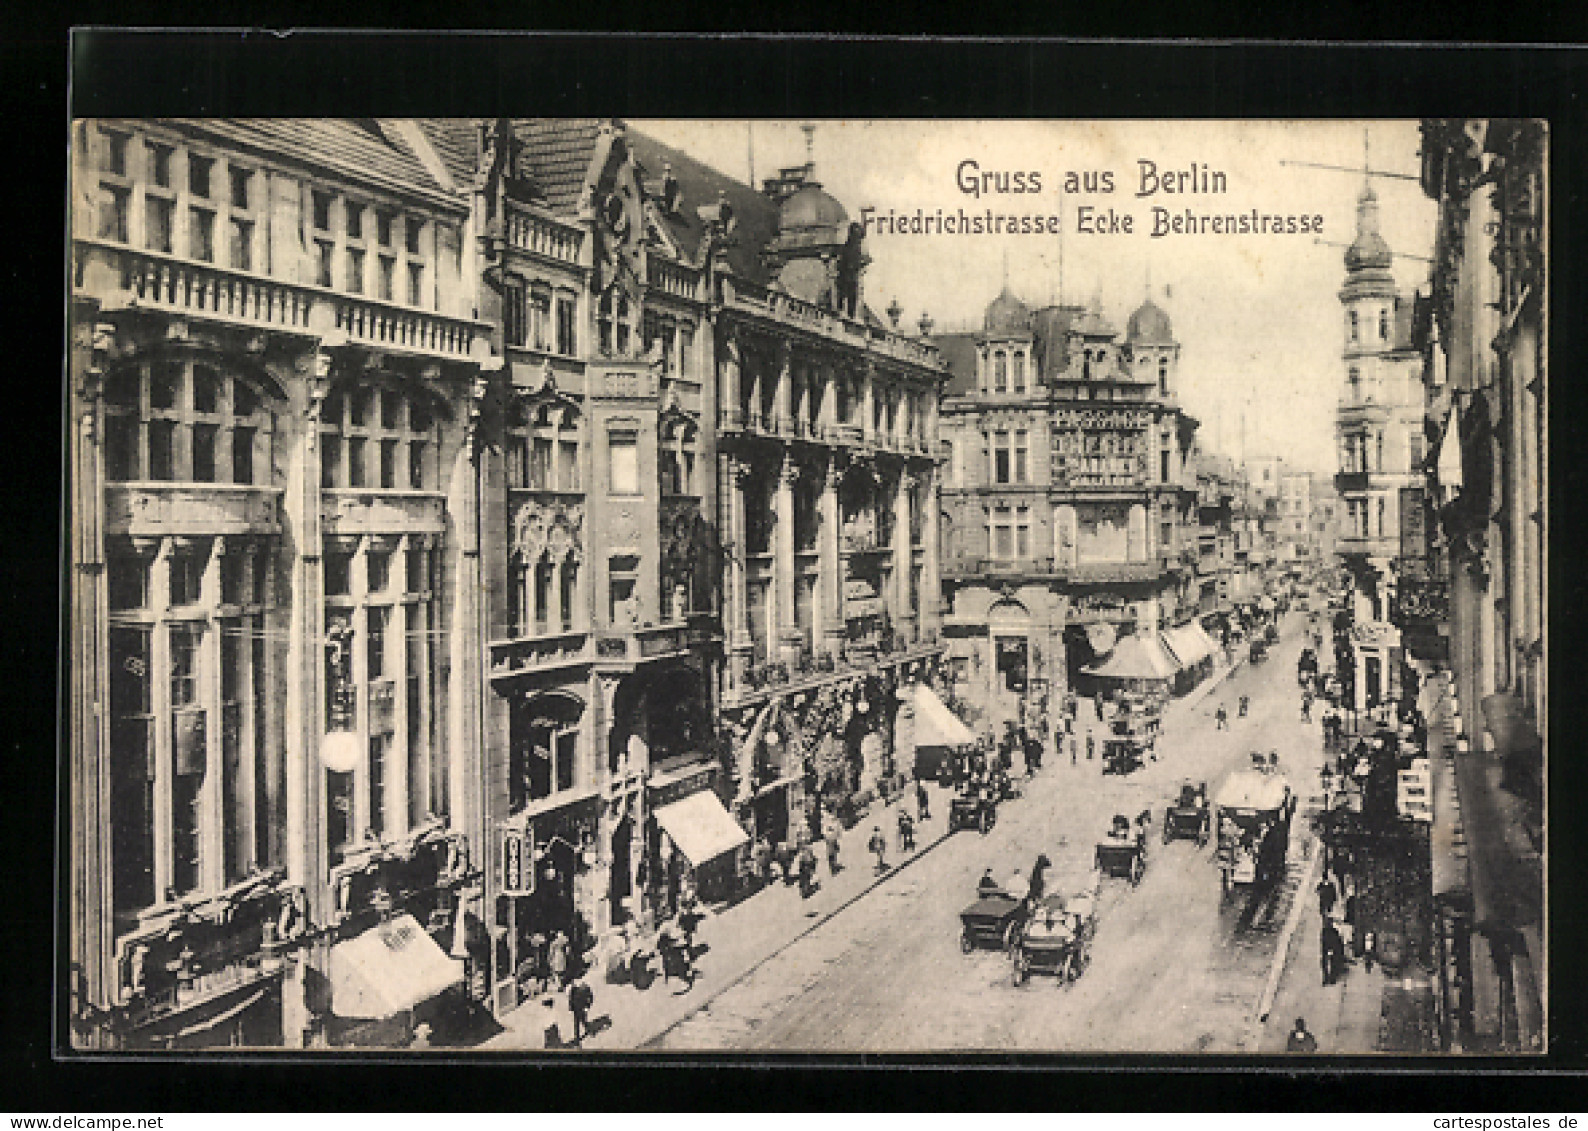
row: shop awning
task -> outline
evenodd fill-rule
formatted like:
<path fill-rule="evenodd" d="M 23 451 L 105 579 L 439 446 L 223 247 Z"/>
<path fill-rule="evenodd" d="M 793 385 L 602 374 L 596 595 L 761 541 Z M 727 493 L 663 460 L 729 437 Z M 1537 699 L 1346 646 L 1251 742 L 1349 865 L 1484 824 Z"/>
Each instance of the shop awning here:
<path fill-rule="evenodd" d="M 692 865 L 699 866 L 748 842 L 749 836 L 732 818 L 713 792 L 705 790 L 655 810 L 655 818 Z"/>
<path fill-rule="evenodd" d="M 1284 805 L 1289 795 L 1288 780 L 1283 776 L 1253 769 L 1232 773 L 1220 787 L 1214 798 L 1214 805 L 1219 808 L 1276 811 Z"/>
<path fill-rule="evenodd" d="M 448 957 L 411 915 L 404 914 L 336 945 L 331 950 L 332 1009 L 337 1016 L 350 1019 L 382 1019 L 433 999 L 465 977 L 463 963 Z"/>
<path fill-rule="evenodd" d="M 1163 634 L 1163 639 L 1173 656 L 1182 668 L 1191 668 L 1212 655 L 1213 645 L 1211 640 L 1198 624 L 1193 622 L 1184 626 L 1166 630 Z"/>
<path fill-rule="evenodd" d="M 915 747 L 953 747 L 975 744 L 976 736 L 942 701 L 940 697 L 927 685 L 918 683 L 915 688 Z"/>
<path fill-rule="evenodd" d="M 1139 680 L 1168 680 L 1173 678 L 1177 669 L 1155 633 L 1151 634 L 1136 633 L 1122 639 L 1105 662 L 1088 670 L 1089 674 L 1104 678 Z"/>

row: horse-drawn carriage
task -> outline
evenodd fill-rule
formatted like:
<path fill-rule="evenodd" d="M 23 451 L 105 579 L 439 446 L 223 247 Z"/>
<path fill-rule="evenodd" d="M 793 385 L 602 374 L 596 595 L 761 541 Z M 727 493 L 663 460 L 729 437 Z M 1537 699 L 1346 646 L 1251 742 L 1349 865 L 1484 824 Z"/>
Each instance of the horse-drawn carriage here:
<path fill-rule="evenodd" d="M 1214 800 L 1218 837 L 1217 856 L 1220 868 L 1221 892 L 1225 897 L 1239 887 L 1262 891 L 1278 882 L 1284 874 L 1294 796 L 1286 778 L 1271 768 L 1260 769 L 1255 767 L 1234 773 L 1223 783 Z"/>
<path fill-rule="evenodd" d="M 1189 780 L 1181 784 L 1178 801 L 1166 807 L 1162 830 L 1162 840 L 1166 844 L 1175 839 L 1194 839 L 1199 849 L 1210 839 L 1211 825 L 1211 815 L 1205 782 L 1194 785 Z"/>
<path fill-rule="evenodd" d="M 960 913 L 962 927 L 960 942 L 962 952 L 969 953 L 978 946 L 1009 949 L 1017 938 L 1027 916 L 1027 902 L 998 888 L 979 890 L 977 900 Z"/>
<path fill-rule="evenodd" d="M 1128 879 L 1132 885 L 1139 884 L 1145 869 L 1148 814 L 1143 813 L 1134 824 L 1122 815 L 1115 815 L 1109 833 L 1096 843 L 1094 857 L 1097 870 L 1112 877 Z"/>
<path fill-rule="evenodd" d="M 1261 663 L 1266 660 L 1269 646 L 1263 637 L 1254 635 L 1249 644 L 1248 655 L 1249 662 L 1253 664 Z"/>
<path fill-rule="evenodd" d="M 1151 740 L 1138 734 L 1110 734 L 1104 741 L 1102 756 L 1102 773 L 1124 775 L 1142 767 L 1145 756 L 1151 745 Z"/>
<path fill-rule="evenodd" d="M 1091 871 L 1083 882 L 1042 898 L 1031 911 L 1010 949 L 1012 982 L 1017 986 L 1024 984 L 1033 973 L 1055 974 L 1061 987 L 1067 986 L 1080 976 L 1089 959 L 1090 946 L 1095 930 L 1096 903 L 1101 880 L 1099 872 Z"/>
<path fill-rule="evenodd" d="M 964 828 L 974 828 L 984 834 L 992 828 L 996 820 L 997 799 L 991 786 L 966 783 L 950 801 L 949 826 L 951 832 Z"/>

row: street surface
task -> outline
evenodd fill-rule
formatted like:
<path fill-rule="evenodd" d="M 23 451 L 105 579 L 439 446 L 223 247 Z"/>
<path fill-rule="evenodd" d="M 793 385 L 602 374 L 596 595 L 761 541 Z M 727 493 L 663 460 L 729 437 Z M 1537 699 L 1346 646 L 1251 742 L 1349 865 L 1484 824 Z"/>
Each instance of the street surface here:
<path fill-rule="evenodd" d="M 1085 759 L 1084 734 L 1091 706 L 1083 701 L 1080 764 L 1048 754 L 1022 799 L 1002 806 L 991 833 L 960 832 L 773 957 L 651 1042 L 649 1047 L 680 1050 L 885 1051 L 992 1050 L 1140 1052 L 1237 1052 L 1247 1040 L 1303 862 L 1306 801 L 1315 792 L 1321 756 L 1321 727 L 1301 722 L 1295 674 L 1306 617 L 1292 613 L 1266 663 L 1243 666 L 1199 702 L 1175 702 L 1166 715 L 1157 761 L 1126 777 L 1102 776 L 1099 762 Z M 1069 989 L 1040 972 L 1019 989 L 1011 984 L 1009 959 L 998 950 L 961 953 L 959 913 L 970 902 L 984 868 L 1002 883 L 1017 868 L 1027 874 L 1039 852 L 1051 858 L 1050 891 L 1090 867 L 1094 844 L 1115 813 L 1133 817 L 1145 808 L 1153 815 L 1146 874 L 1139 887 L 1104 876 L 1091 964 Z M 1184 779 L 1207 782 L 1210 797 L 1229 772 L 1249 766 L 1252 750 L 1278 750 L 1281 768 L 1302 800 L 1289 855 L 1289 878 L 1252 921 L 1243 897 L 1222 901 L 1213 843 L 1199 850 L 1193 841 L 1160 842 L 1162 813 Z M 1212 713 L 1221 702 L 1229 712 L 1229 730 L 1216 730 Z M 1250 717 L 1237 719 L 1236 702 L 1243 692 L 1251 697 Z"/>

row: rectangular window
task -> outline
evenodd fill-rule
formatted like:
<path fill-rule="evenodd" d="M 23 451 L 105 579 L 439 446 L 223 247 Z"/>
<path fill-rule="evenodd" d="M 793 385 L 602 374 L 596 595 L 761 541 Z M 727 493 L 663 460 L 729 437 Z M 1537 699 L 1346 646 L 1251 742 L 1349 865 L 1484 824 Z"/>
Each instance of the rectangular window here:
<path fill-rule="evenodd" d="M 531 451 L 528 486 L 533 489 L 549 489 L 552 485 L 552 452 L 553 444 L 551 438 L 536 436 Z"/>
<path fill-rule="evenodd" d="M 190 195 L 201 198 L 209 198 L 211 190 L 211 179 L 214 163 L 213 159 L 190 155 L 188 166 Z"/>
<path fill-rule="evenodd" d="M 412 306 L 422 306 L 423 290 L 423 279 L 424 273 L 422 264 L 414 263 L 409 263 L 407 272 L 408 278 L 408 304 Z"/>
<path fill-rule="evenodd" d="M 150 157 L 150 178 L 155 185 L 165 188 L 171 187 L 171 161 L 173 150 L 167 146 L 152 144 L 149 149 Z"/>
<path fill-rule="evenodd" d="M 397 481 L 397 472 L 400 441 L 393 439 L 382 439 L 380 443 L 380 485 L 382 489 L 395 489 Z"/>
<path fill-rule="evenodd" d="M 1014 548 L 1013 543 L 1012 530 L 1008 523 L 1007 512 L 1000 512 L 1001 516 L 994 527 L 994 557 L 998 560 L 1011 560 Z"/>
<path fill-rule="evenodd" d="M 112 627 L 110 631 L 110 805 L 115 819 L 110 822 L 113 853 L 113 897 L 115 910 L 124 911 L 151 906 L 155 901 L 153 869 L 154 849 L 154 772 L 150 674 L 150 631 L 146 628 Z"/>
<path fill-rule="evenodd" d="M 390 586 L 390 568 L 392 555 L 390 551 L 371 549 L 366 555 L 368 579 L 367 589 L 370 594 L 383 594 Z"/>
<path fill-rule="evenodd" d="M 348 248 L 346 264 L 347 273 L 346 288 L 351 294 L 363 294 L 364 254 L 362 249 Z"/>
<path fill-rule="evenodd" d="M 1027 432 L 1018 430 L 1015 435 L 1016 439 L 1014 477 L 1016 483 L 1027 483 L 1028 443 Z"/>
<path fill-rule="evenodd" d="M 351 592 L 351 570 L 352 554 L 338 550 L 327 550 L 323 557 L 323 585 L 325 597 L 349 596 Z"/>
<path fill-rule="evenodd" d="M 388 212 L 377 212 L 377 242 L 383 247 L 390 247 L 392 243 L 392 237 L 393 215 Z"/>
<path fill-rule="evenodd" d="M 413 490 L 423 490 L 425 486 L 425 441 L 416 440 L 409 443 L 409 487 Z"/>
<path fill-rule="evenodd" d="M 364 487 L 366 483 L 365 472 L 366 452 L 367 442 L 365 437 L 348 437 L 348 486 L 355 488 Z"/>
<path fill-rule="evenodd" d="M 366 663 L 366 677 L 371 682 L 383 679 L 385 672 L 386 640 L 386 626 L 389 609 L 382 607 L 372 607 L 367 610 Z"/>
<path fill-rule="evenodd" d="M 233 165 L 229 167 L 230 204 L 233 208 L 245 210 L 250 208 L 251 187 L 252 175 L 251 171 Z"/>
<path fill-rule="evenodd" d="M 363 239 L 362 224 L 364 210 L 363 206 L 349 202 L 346 206 L 346 233 L 348 239 Z"/>
<path fill-rule="evenodd" d="M 201 597 L 202 580 L 205 560 L 197 551 L 185 550 L 172 553 L 168 559 L 169 603 L 173 606 L 183 606 L 197 603 Z"/>
<path fill-rule="evenodd" d="M 105 133 L 102 170 L 115 176 L 125 176 L 127 172 L 126 156 L 129 138 L 126 134 Z"/>
<path fill-rule="evenodd" d="M 427 578 L 427 554 L 423 547 L 410 547 L 406 552 L 406 589 L 409 594 L 422 594 L 428 589 Z"/>
<path fill-rule="evenodd" d="M 324 192 L 312 191 L 312 221 L 314 229 L 322 231 L 330 231 L 330 216 L 331 194 Z"/>
<path fill-rule="evenodd" d="M 236 427 L 232 435 L 232 483 L 240 485 L 253 484 L 253 453 L 256 431 L 253 427 Z"/>
<path fill-rule="evenodd" d="M 245 271 L 252 271 L 252 255 L 253 223 L 246 220 L 234 218 L 230 221 L 229 262 L 234 269 Z"/>
<path fill-rule="evenodd" d="M 198 413 L 213 414 L 217 412 L 221 387 L 221 380 L 214 370 L 204 366 L 194 366 L 193 371 L 192 400 L 193 410 Z"/>
<path fill-rule="evenodd" d="M 609 459 L 609 493 L 615 495 L 631 495 L 640 494 L 637 433 L 632 432 L 611 432 L 608 437 Z"/>
<path fill-rule="evenodd" d="M 98 228 L 97 235 L 99 239 L 124 243 L 128 241 L 128 224 L 129 190 L 122 188 L 108 185 L 102 187 Z"/>
<path fill-rule="evenodd" d="M 150 250 L 169 254 L 172 250 L 172 227 L 173 201 L 160 197 L 151 195 L 146 197 L 145 244 Z"/>
<path fill-rule="evenodd" d="M 512 347 L 523 347 L 526 343 L 526 292 L 523 283 L 510 279 L 505 285 L 503 297 L 503 319 L 505 344 Z"/>
<path fill-rule="evenodd" d="M 388 734 L 371 734 L 369 738 L 368 765 L 368 798 L 370 831 L 379 838 L 385 831 L 385 809 L 386 759 L 392 736 Z"/>
<path fill-rule="evenodd" d="M 1010 451 L 1008 445 L 1008 433 L 999 433 L 994 451 L 994 481 L 998 484 L 1008 484 L 1011 480 Z"/>
<path fill-rule="evenodd" d="M 395 259 L 389 256 L 380 256 L 378 262 L 378 297 L 385 301 L 393 301 L 394 295 Z"/>
<path fill-rule="evenodd" d="M 105 460 L 105 474 L 108 481 L 126 481 L 138 478 L 138 454 L 139 424 L 135 417 L 127 415 L 108 415 L 106 419 Z"/>
<path fill-rule="evenodd" d="M 211 424 L 194 424 L 192 431 L 192 480 L 198 482 L 214 482 L 216 477 L 215 455 L 218 427 Z"/>
<path fill-rule="evenodd" d="M 321 439 L 321 485 L 324 490 L 340 486 L 341 438 L 333 434 L 322 434 Z"/>
<path fill-rule="evenodd" d="M 175 422 L 162 419 L 150 420 L 148 427 L 149 447 L 149 476 L 150 480 L 169 481 L 175 479 L 174 468 Z"/>
<path fill-rule="evenodd" d="M 221 603 L 225 605 L 237 605 L 243 603 L 245 592 L 245 573 L 246 559 L 244 555 L 233 548 L 219 558 L 221 593 Z"/>
<path fill-rule="evenodd" d="M 556 347 L 559 354 L 565 356 L 574 356 L 577 350 L 575 303 L 572 298 L 559 297 L 557 301 L 557 332 Z"/>
<path fill-rule="evenodd" d="M 270 576 L 270 557 L 268 551 L 262 549 L 254 554 L 252 560 L 252 600 L 255 605 L 266 606 L 270 604 L 269 584 Z"/>
<path fill-rule="evenodd" d="M 348 401 L 349 416 L 348 421 L 351 427 L 363 427 L 372 422 L 376 401 L 376 389 L 360 389 L 355 391 Z"/>
<path fill-rule="evenodd" d="M 317 285 L 328 288 L 332 286 L 332 274 L 334 245 L 327 241 L 316 241 L 316 281 Z"/>
<path fill-rule="evenodd" d="M 109 609 L 113 611 L 122 611 L 146 608 L 149 569 L 147 561 L 143 558 L 134 556 L 118 556 L 109 559 L 107 573 L 107 593 Z"/>
<path fill-rule="evenodd" d="M 580 489 L 578 462 L 578 443 L 573 440 L 560 440 L 558 446 L 557 488 L 563 491 L 576 491 Z"/>
<path fill-rule="evenodd" d="M 413 217 L 406 217 L 404 226 L 405 248 L 409 255 L 420 255 L 420 236 L 423 222 Z"/>
<path fill-rule="evenodd" d="M 1015 553 L 1018 560 L 1029 560 L 1031 549 L 1031 530 L 1029 509 L 1021 508 L 1017 512 L 1017 519 Z"/>
<path fill-rule="evenodd" d="M 632 602 L 635 597 L 639 559 L 631 555 L 619 555 L 612 558 L 609 564 L 609 618 L 612 625 L 621 626 L 632 623 Z"/>
<path fill-rule="evenodd" d="M 179 709 L 194 704 L 197 699 L 197 660 L 202 631 L 200 625 L 176 624 L 169 627 L 170 661 L 170 704 L 173 709 Z"/>
<path fill-rule="evenodd" d="M 328 770 L 326 777 L 327 837 L 332 863 L 339 865 L 352 838 L 352 804 L 353 774 Z"/>
<path fill-rule="evenodd" d="M 556 788 L 559 792 L 572 789 L 574 785 L 574 775 L 576 759 L 577 731 L 564 731 L 557 732 L 555 741 L 556 745 Z"/>

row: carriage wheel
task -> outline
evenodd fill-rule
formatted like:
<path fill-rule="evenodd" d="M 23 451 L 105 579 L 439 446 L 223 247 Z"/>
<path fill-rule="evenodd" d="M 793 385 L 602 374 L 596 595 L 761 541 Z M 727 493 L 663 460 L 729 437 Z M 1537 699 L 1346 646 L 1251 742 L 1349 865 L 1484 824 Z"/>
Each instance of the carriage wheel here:
<path fill-rule="evenodd" d="M 988 812 L 984 809 L 979 816 L 978 821 L 978 828 L 980 833 L 984 835 L 989 831 L 990 821 Z"/>
<path fill-rule="evenodd" d="M 1144 866 L 1142 856 L 1138 854 L 1132 861 L 1130 871 L 1130 880 L 1133 886 L 1139 884 L 1144 872 Z"/>
<path fill-rule="evenodd" d="M 1199 829 L 1196 838 L 1196 843 L 1199 849 L 1206 846 L 1209 836 L 1206 822 Z"/>
<path fill-rule="evenodd" d="M 960 946 L 962 953 L 970 953 L 974 947 L 974 941 L 968 928 L 962 931 L 960 938 Z"/>
<path fill-rule="evenodd" d="M 1017 946 L 1019 935 L 1019 925 L 1013 922 L 1006 928 L 1003 939 L 1003 947 L 1006 952 L 1013 953 Z"/>
<path fill-rule="evenodd" d="M 1063 960 L 1060 968 L 1056 971 L 1059 988 L 1066 988 L 1072 983 L 1075 977 L 1073 955 L 1067 954 Z"/>
<path fill-rule="evenodd" d="M 1028 980 L 1030 971 L 1029 962 L 1023 954 L 1016 952 L 1012 965 L 1011 981 L 1017 987 L 1024 984 Z"/>

